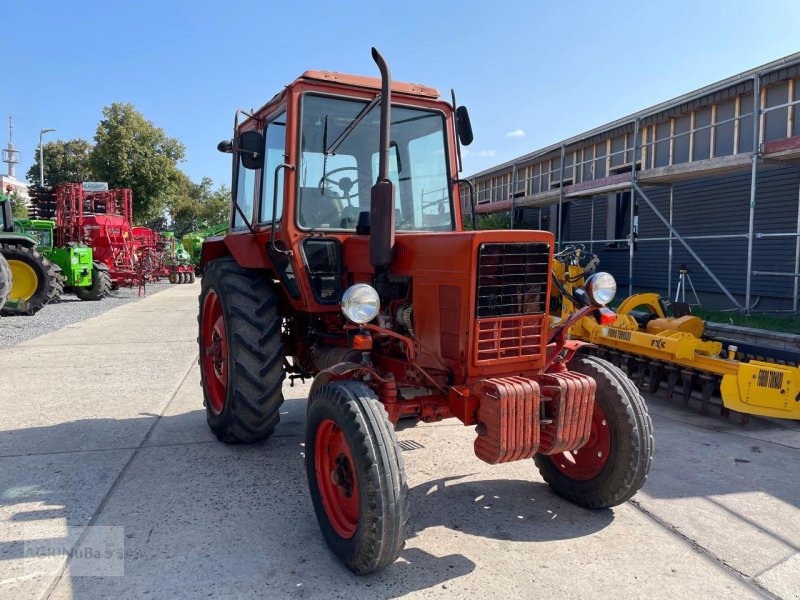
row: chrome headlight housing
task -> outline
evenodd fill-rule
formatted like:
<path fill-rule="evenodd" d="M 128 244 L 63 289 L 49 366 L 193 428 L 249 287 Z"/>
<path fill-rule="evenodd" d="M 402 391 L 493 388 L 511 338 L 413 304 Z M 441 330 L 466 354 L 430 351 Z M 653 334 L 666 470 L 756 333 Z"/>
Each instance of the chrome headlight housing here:
<path fill-rule="evenodd" d="M 351 286 L 344 292 L 341 302 L 341 310 L 345 317 L 352 322 L 358 324 L 365 324 L 372 320 L 377 316 L 380 309 L 380 298 L 377 291 L 370 285 L 361 283 Z"/>
<path fill-rule="evenodd" d="M 617 289 L 617 285 L 615 279 L 610 273 L 604 272 L 597 272 L 589 277 L 585 282 L 584 289 L 591 302 L 596 305 L 605 305 L 609 303 L 614 299 Z"/>

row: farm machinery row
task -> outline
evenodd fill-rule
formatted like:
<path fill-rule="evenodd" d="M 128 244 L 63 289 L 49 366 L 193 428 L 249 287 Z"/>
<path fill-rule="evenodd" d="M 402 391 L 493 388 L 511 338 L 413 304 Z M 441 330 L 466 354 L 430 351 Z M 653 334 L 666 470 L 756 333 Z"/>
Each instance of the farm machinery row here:
<path fill-rule="evenodd" d="M 574 322 L 570 331 L 571 337 L 593 344 L 592 353 L 622 367 L 640 387 L 653 393 L 665 384 L 668 399 L 679 391 L 683 404 L 687 406 L 695 393 L 700 393 L 700 413 L 707 413 L 714 397 L 721 398 L 720 412 L 727 417 L 732 410 L 742 414 L 743 423 L 752 415 L 792 419 L 800 419 L 800 368 L 797 363 L 798 358 L 778 349 L 760 348 L 756 351 L 706 335 L 704 321 L 691 313 L 687 304 L 675 302 L 669 303 L 654 293 L 639 293 L 624 299 L 615 309 L 616 318 L 613 323 L 601 324 L 593 319 L 582 318 Z M 555 288 L 551 301 L 551 319 L 556 323 L 572 317 L 584 303 L 580 293 L 587 277 L 593 274 L 598 263 L 596 257 L 587 255 L 580 246 L 569 246 L 556 255 L 553 273 Z M 754 351 L 762 360 L 750 359 Z"/>
<path fill-rule="evenodd" d="M 194 281 L 194 269 L 188 254 L 170 232 L 157 232 L 149 228 L 133 226 L 132 193 L 129 189 L 90 191 L 78 183 L 57 185 L 54 189 L 33 188 L 29 218 L 12 220 L 10 203 L 7 198 L 0 199 L 3 208 L 2 253 L 10 268 L 10 288 L 3 314 L 33 314 L 50 302 L 57 301 L 64 289 L 72 291 L 83 301 L 99 300 L 118 287 L 143 287 L 149 282 L 167 278 L 173 283 L 188 283 Z"/>

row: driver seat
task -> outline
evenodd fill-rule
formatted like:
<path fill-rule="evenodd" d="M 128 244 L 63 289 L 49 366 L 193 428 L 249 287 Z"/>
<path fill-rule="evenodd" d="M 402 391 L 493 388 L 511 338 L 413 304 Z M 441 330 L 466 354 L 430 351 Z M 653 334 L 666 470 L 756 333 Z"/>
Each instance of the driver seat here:
<path fill-rule="evenodd" d="M 328 188 L 310 187 L 302 186 L 300 190 L 300 223 L 303 227 L 314 228 L 329 228 L 336 229 L 340 228 L 342 208 L 339 200 Z"/>

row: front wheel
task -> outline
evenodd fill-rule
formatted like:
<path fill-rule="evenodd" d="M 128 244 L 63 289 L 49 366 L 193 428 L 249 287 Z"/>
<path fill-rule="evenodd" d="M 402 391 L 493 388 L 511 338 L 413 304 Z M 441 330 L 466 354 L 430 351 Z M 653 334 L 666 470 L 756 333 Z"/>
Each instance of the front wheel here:
<path fill-rule="evenodd" d="M 83 301 L 99 301 L 106 297 L 110 291 L 112 286 L 111 276 L 108 270 L 103 268 L 97 268 L 95 265 L 92 269 L 92 283 L 88 286 L 84 286 L 76 287 L 74 291 L 77 297 Z"/>
<path fill-rule="evenodd" d="M 309 400 L 305 439 L 307 479 L 317 519 L 325 541 L 334 554 L 350 569 L 360 575 L 382 570 L 396 560 L 405 544 L 408 516 L 408 491 L 401 451 L 393 428 L 386 412 L 375 393 L 363 383 L 350 381 L 336 381 L 319 388 Z"/>
<path fill-rule="evenodd" d="M 584 446 L 574 451 L 551 455 L 536 455 L 534 459 L 541 475 L 557 494 L 581 506 L 595 509 L 616 506 L 630 499 L 644 485 L 651 463 L 654 449 L 652 423 L 643 399 L 632 382 L 621 370 L 605 360 L 589 356 L 579 356 L 569 363 L 570 370 L 590 376 L 595 380 L 597 385 L 590 438 Z"/>
<path fill-rule="evenodd" d="M 283 363 L 284 357 L 281 336 L 281 318 L 277 311 L 278 296 L 261 274 L 241 267 L 232 258 L 227 257 L 212 261 L 202 282 L 199 312 L 199 356 L 201 376 L 208 425 L 220 440 L 227 443 L 255 442 L 271 435 L 279 420 L 279 408 L 283 402 L 282 385 L 284 377 Z"/>

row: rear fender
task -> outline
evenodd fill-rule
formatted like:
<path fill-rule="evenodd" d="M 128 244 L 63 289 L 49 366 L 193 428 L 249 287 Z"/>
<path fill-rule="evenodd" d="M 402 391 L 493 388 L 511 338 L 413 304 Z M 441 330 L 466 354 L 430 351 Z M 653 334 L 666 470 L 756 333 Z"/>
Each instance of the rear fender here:
<path fill-rule="evenodd" d="M 218 237 L 209 237 L 204 240 L 201 247 L 200 267 L 205 268 L 209 263 L 213 261 L 231 254 L 225 243 L 225 239 L 222 235 Z"/>

